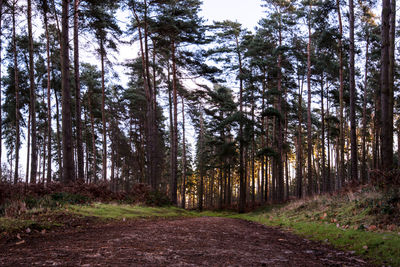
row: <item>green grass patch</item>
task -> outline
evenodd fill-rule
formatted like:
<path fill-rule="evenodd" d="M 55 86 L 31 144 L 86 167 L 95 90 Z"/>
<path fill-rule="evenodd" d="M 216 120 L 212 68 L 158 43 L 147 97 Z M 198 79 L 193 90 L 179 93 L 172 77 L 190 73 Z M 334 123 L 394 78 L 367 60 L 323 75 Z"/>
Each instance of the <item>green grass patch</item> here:
<path fill-rule="evenodd" d="M 33 220 L 29 220 L 10 218 L 0 217 L 0 234 L 3 233 L 12 233 L 17 232 L 24 231 L 29 228 L 31 230 L 40 230 L 38 231 L 45 229 L 47 230 L 55 226 L 59 226 L 61 225 L 54 222 L 40 222 Z"/>
<path fill-rule="evenodd" d="M 188 211 L 178 208 L 170 206 L 168 207 L 151 207 L 136 205 L 110 204 L 96 203 L 92 205 L 72 205 L 68 207 L 69 212 L 79 215 L 84 216 L 88 216 L 97 217 L 103 219 L 115 219 L 119 220 L 124 218 L 128 219 L 141 218 L 161 218 L 184 217 L 192 217 L 196 215 L 192 212 Z"/>

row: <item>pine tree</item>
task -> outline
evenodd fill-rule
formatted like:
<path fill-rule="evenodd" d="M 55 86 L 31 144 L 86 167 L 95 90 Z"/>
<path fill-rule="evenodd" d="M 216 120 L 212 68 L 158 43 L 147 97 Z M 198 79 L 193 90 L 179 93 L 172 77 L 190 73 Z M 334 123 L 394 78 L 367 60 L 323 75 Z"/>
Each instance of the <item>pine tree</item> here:
<path fill-rule="evenodd" d="M 69 68 L 70 61 L 69 60 L 69 8 L 70 0 L 62 0 L 62 27 L 60 49 L 61 47 L 61 62 L 62 84 L 62 134 L 63 156 L 63 169 L 62 180 L 65 184 L 74 181 L 75 181 L 75 170 L 73 156 L 72 124 L 71 105 L 70 71 Z"/>

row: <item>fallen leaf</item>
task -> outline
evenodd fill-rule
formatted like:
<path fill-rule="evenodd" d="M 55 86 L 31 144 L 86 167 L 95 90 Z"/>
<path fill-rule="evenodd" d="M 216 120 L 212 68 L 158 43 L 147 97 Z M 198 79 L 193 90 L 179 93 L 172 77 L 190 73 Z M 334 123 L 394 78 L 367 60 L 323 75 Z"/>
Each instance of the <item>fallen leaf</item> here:
<path fill-rule="evenodd" d="M 20 234 L 17 234 L 17 238 L 20 239 L 21 239 Z"/>
<path fill-rule="evenodd" d="M 40 232 L 43 234 L 47 233 L 46 232 L 46 230 L 44 229 Z"/>
<path fill-rule="evenodd" d="M 373 225 L 369 226 L 368 229 L 369 231 L 373 231 L 377 230 L 377 226 Z"/>
<path fill-rule="evenodd" d="M 14 245 L 20 245 L 25 243 L 25 240 L 23 240 L 18 242 Z"/>

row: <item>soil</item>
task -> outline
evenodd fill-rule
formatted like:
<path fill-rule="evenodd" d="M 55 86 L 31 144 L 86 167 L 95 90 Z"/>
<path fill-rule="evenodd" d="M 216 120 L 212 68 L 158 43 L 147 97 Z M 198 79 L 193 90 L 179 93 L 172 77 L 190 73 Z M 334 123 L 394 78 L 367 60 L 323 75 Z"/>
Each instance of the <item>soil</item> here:
<path fill-rule="evenodd" d="M 122 222 L 97 223 L 90 223 L 86 226 L 73 227 L 60 229 L 54 232 L 45 232 L 25 234 L 24 236 L 0 242 L 0 266 L 41 266 L 45 265 L 80 266 L 165 266 L 169 265 L 180 266 L 370 266 L 372 265 L 348 252 L 338 251 L 324 244 L 307 240 L 285 231 L 242 220 L 223 218 L 202 217 L 168 220 L 134 220 Z"/>

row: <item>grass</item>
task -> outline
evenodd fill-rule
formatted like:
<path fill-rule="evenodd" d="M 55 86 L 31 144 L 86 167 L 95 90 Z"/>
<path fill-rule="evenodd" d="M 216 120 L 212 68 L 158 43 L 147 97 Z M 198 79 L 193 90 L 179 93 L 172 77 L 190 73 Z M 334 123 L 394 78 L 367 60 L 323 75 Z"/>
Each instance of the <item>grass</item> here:
<path fill-rule="evenodd" d="M 96 203 L 92 205 L 73 205 L 68 208 L 70 212 L 77 215 L 86 216 L 91 216 L 96 217 L 102 219 L 114 219 L 119 220 L 125 218 L 125 219 L 146 218 L 163 218 L 184 217 L 193 216 L 193 213 L 182 209 L 170 206 L 171 207 L 151 207 L 136 205 L 124 205 Z"/>
<path fill-rule="evenodd" d="M 324 196 L 312 199 L 296 201 L 286 205 L 272 206 L 251 213 L 230 215 L 230 217 L 253 221 L 266 225 L 280 227 L 288 230 L 296 234 L 312 240 L 328 243 L 341 250 L 353 251 L 359 255 L 378 265 L 400 266 L 400 229 L 393 224 L 396 223 L 396 217 L 391 217 L 386 214 L 375 214 L 367 203 L 374 203 L 381 202 L 382 195 L 368 192 L 361 192 L 356 194 L 351 193 L 339 196 Z M 392 227 L 390 232 L 386 229 L 389 225 Z M 381 218 L 385 218 L 385 225 Z"/>
<path fill-rule="evenodd" d="M 346 229 L 339 228 L 333 224 L 319 222 L 305 221 L 293 221 L 284 214 L 277 216 L 272 215 L 268 213 L 262 214 L 250 214 L 236 215 L 231 217 L 254 221 L 269 226 L 276 226 L 291 230 L 294 233 L 312 240 L 328 243 L 339 249 L 344 250 L 353 251 L 357 254 L 364 257 L 377 264 L 389 264 L 392 266 L 400 266 L 400 235 L 392 232 L 370 232 L 362 230 Z"/>
<path fill-rule="evenodd" d="M 0 237 L 2 234 L 9 233 L 13 233 L 17 232 L 24 231 L 29 228 L 31 230 L 38 230 L 49 229 L 55 226 L 60 226 L 60 224 L 53 222 L 40 222 L 33 220 L 10 218 L 0 217 Z"/>

